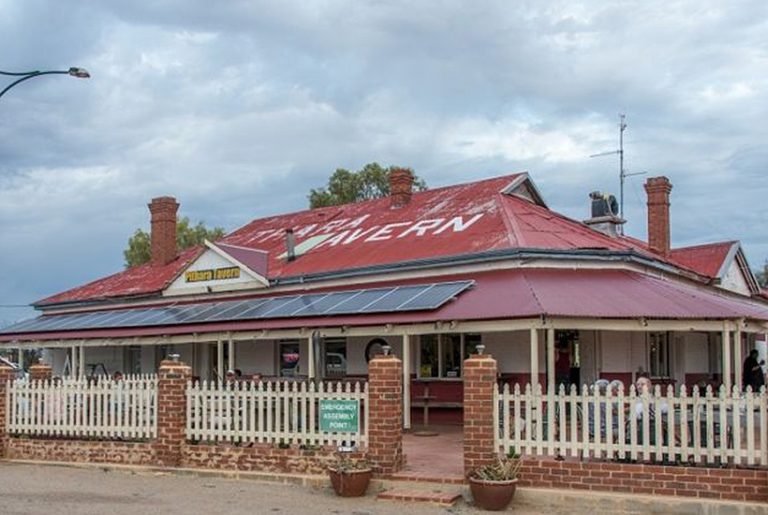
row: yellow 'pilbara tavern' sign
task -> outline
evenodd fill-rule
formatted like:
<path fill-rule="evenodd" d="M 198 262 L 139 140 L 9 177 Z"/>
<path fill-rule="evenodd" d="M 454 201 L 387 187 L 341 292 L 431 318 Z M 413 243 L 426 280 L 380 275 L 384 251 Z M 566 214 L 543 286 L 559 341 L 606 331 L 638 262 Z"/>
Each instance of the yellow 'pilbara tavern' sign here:
<path fill-rule="evenodd" d="M 228 280 L 240 278 L 240 267 L 226 267 L 228 268 L 209 269 L 189 271 L 185 272 L 185 282 L 189 283 L 200 282 L 204 282 L 218 280 Z"/>

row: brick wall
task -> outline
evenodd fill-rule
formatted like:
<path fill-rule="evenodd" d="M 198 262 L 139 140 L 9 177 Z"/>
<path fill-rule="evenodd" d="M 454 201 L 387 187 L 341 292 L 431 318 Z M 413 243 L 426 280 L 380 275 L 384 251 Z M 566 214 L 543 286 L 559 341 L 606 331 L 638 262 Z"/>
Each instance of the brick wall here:
<path fill-rule="evenodd" d="M 653 495 L 659 495 L 756 502 L 768 502 L 768 469 L 725 469 L 694 467 L 675 467 L 654 465 L 559 461 L 527 458 L 521 471 L 520 486 L 563 489 L 603 491 Z"/>
<path fill-rule="evenodd" d="M 5 455 L 8 438 L 6 430 L 6 410 L 7 386 L 8 382 L 13 380 L 15 377 L 15 373 L 12 368 L 4 364 L 0 364 L 0 457 Z"/>
<path fill-rule="evenodd" d="M 32 381 L 37 381 L 50 380 L 52 377 L 52 370 L 51 366 L 43 363 L 39 363 L 29 367 L 29 376 Z"/>
<path fill-rule="evenodd" d="M 494 445 L 494 432 L 493 401 L 494 391 L 497 379 L 497 362 L 489 355 L 473 355 L 464 362 L 464 445 L 464 470 L 466 475 L 477 467 L 493 462 L 497 455 Z"/>
<path fill-rule="evenodd" d="M 336 449 L 330 448 L 324 448 L 313 450 L 305 450 L 294 447 L 284 449 L 268 444 L 257 444 L 249 446 L 236 446 L 229 444 L 184 444 L 181 449 L 181 457 L 180 466 L 187 468 L 199 468 L 284 473 L 307 474 L 324 474 L 329 464 L 335 460 Z M 364 453 L 352 453 L 350 457 L 357 458 L 364 457 Z"/>
<path fill-rule="evenodd" d="M 167 360 L 163 360 L 160 365 L 158 372 L 158 397 L 157 436 L 155 444 L 159 464 L 166 466 L 177 466 L 181 459 L 181 446 L 186 442 L 186 387 L 191 375 L 191 368 L 184 363 Z"/>
<path fill-rule="evenodd" d="M 369 439 L 368 456 L 374 466 L 374 471 L 382 473 L 391 473 L 400 470 L 403 464 L 402 439 L 402 362 L 396 357 L 392 355 L 376 357 L 369 362 L 369 424 L 368 433 Z"/>
<path fill-rule="evenodd" d="M 110 463 L 140 465 L 157 465 L 157 454 L 153 443 L 142 442 L 97 441 L 10 437 L 6 443 L 6 459 L 91 463 Z"/>

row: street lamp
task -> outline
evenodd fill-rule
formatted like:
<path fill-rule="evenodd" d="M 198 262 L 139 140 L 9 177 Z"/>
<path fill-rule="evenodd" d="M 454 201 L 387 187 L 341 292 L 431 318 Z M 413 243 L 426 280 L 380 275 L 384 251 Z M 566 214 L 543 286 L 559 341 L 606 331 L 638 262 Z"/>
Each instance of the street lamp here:
<path fill-rule="evenodd" d="M 16 77 L 20 77 L 2 90 L 0 93 L 0 98 L 13 87 L 22 82 L 38 76 L 52 74 L 63 74 L 78 78 L 89 78 L 90 76 L 89 72 L 82 68 L 76 67 L 72 67 L 65 71 L 44 71 L 18 72 L 8 72 L 0 71 L 0 75 Z"/>

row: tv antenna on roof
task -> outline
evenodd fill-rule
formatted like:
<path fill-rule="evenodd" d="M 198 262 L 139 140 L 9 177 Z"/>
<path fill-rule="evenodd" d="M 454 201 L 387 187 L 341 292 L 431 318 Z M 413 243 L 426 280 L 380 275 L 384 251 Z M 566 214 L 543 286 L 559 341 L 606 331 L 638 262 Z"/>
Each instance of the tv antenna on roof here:
<path fill-rule="evenodd" d="M 619 155 L 620 199 L 619 215 L 623 220 L 624 204 L 624 185 L 626 177 L 645 174 L 646 172 L 627 173 L 624 167 L 624 159 L 623 136 L 624 132 L 627 128 L 626 117 L 625 113 L 619 113 L 619 149 L 595 154 L 588 156 L 591 158 L 613 155 Z"/>

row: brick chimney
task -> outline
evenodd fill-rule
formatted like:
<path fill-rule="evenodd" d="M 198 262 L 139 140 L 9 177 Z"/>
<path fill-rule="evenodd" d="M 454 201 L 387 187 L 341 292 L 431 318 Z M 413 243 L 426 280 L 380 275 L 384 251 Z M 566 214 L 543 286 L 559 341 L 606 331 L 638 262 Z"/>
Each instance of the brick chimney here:
<path fill-rule="evenodd" d="M 177 256 L 176 234 L 177 218 L 177 212 L 179 205 L 174 197 L 159 197 L 151 200 L 151 202 L 148 206 L 151 214 L 151 264 L 154 266 L 162 266 L 167 264 L 174 260 Z"/>
<path fill-rule="evenodd" d="M 392 168 L 389 176 L 390 188 L 390 208 L 399 208 L 408 204 L 411 200 L 412 190 L 414 179 L 413 173 L 409 169 L 403 168 Z"/>
<path fill-rule="evenodd" d="M 648 241 L 649 247 L 654 251 L 666 256 L 670 251 L 670 206 L 669 195 L 673 187 L 666 176 L 658 177 L 648 178 L 644 186 L 647 194 L 647 207 Z"/>

